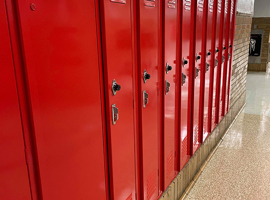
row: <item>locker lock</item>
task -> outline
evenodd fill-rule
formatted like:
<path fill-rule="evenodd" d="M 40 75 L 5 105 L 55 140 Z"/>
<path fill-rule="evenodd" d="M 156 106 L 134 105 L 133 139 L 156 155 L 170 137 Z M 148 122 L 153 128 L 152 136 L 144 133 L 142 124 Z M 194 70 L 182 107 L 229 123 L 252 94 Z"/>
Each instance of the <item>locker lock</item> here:
<path fill-rule="evenodd" d="M 165 95 L 167 95 L 170 90 L 170 84 L 166 79 L 165 84 Z"/>
<path fill-rule="evenodd" d="M 219 49 L 217 47 L 216 50 L 217 54 L 219 51 Z"/>
<path fill-rule="evenodd" d="M 227 48 L 224 46 L 223 49 L 224 50 Z"/>
<path fill-rule="evenodd" d="M 183 72 L 182 74 L 182 87 L 185 83 L 186 79 L 186 76 Z"/>
<path fill-rule="evenodd" d="M 184 57 L 183 60 L 183 68 L 187 63 L 188 65 L 188 59 L 187 61 Z"/>
<path fill-rule="evenodd" d="M 166 64 L 166 74 L 168 74 L 168 72 L 172 70 L 172 66 L 170 66 L 167 62 Z"/>
<path fill-rule="evenodd" d="M 215 67 L 218 65 L 218 61 L 219 60 L 215 59 Z"/>
<path fill-rule="evenodd" d="M 112 91 L 113 95 L 116 95 L 116 92 L 121 90 L 121 86 L 118 84 L 117 83 L 114 78 L 112 85 Z"/>
<path fill-rule="evenodd" d="M 195 80 L 198 76 L 199 74 L 199 70 L 196 66 L 195 68 Z"/>
<path fill-rule="evenodd" d="M 209 71 L 209 67 L 210 67 L 209 63 L 206 63 L 206 72 Z"/>
<path fill-rule="evenodd" d="M 201 56 L 197 54 L 196 57 L 196 62 L 201 59 Z"/>
<path fill-rule="evenodd" d="M 143 80 L 145 84 L 147 80 L 150 79 L 151 75 L 150 77 L 150 73 L 149 75 L 146 70 L 144 70 L 143 79 Z"/>
<path fill-rule="evenodd" d="M 230 43 L 229 47 L 231 48 L 232 46 Z"/>
<path fill-rule="evenodd" d="M 209 50 L 207 53 L 207 56 L 210 56 L 211 54 L 211 52 Z"/>

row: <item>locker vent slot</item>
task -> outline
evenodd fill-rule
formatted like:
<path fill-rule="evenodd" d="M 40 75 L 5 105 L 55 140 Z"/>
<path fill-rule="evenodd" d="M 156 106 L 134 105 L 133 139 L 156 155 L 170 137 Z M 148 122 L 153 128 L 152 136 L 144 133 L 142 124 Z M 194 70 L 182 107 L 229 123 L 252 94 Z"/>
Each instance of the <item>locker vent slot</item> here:
<path fill-rule="evenodd" d="M 111 0 L 111 2 L 116 3 L 126 4 L 126 0 Z"/>
<path fill-rule="evenodd" d="M 174 168 L 173 155 L 173 151 L 171 151 L 167 157 L 167 162 L 166 175 L 167 179 L 169 177 Z"/>
<path fill-rule="evenodd" d="M 130 194 L 127 198 L 126 200 L 132 200 L 132 194 Z"/>
<path fill-rule="evenodd" d="M 148 176 L 147 181 L 147 200 L 150 200 L 153 195 L 156 191 L 157 187 L 156 186 L 157 181 L 156 179 L 157 171 L 155 170 Z"/>
<path fill-rule="evenodd" d="M 181 147 L 181 158 L 180 163 L 182 168 L 184 166 L 187 158 L 187 135 L 182 142 Z"/>

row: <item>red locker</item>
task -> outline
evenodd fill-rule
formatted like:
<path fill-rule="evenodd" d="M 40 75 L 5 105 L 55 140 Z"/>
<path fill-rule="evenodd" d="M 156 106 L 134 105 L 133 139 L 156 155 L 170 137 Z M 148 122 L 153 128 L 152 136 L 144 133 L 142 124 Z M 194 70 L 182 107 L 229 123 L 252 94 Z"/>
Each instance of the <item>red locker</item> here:
<path fill-rule="evenodd" d="M 175 109 L 176 105 L 176 97 L 177 93 L 176 88 L 176 80 L 178 79 L 178 75 L 176 73 L 176 55 L 177 27 L 177 1 L 175 0 L 165 1 L 164 8 L 164 62 L 164 85 L 165 89 L 164 106 L 164 188 L 167 188 L 176 175 L 177 174 L 176 167 L 177 164 L 176 159 L 176 148 L 175 144 L 176 136 L 176 127 L 178 122 L 176 122 L 176 115 L 177 113 Z"/>
<path fill-rule="evenodd" d="M 237 1 L 235 0 L 231 0 L 231 5 L 230 18 L 230 22 L 229 39 L 229 46 L 228 59 L 228 63 L 227 80 L 226 94 L 225 101 L 225 112 L 226 114 L 229 110 L 230 92 L 230 86 L 232 69 L 233 55 L 233 48 L 235 32 L 235 27 L 236 11 L 236 7 Z"/>
<path fill-rule="evenodd" d="M 224 70 L 223 79 L 222 96 L 222 101 L 221 116 L 224 116 L 226 113 L 225 107 L 226 105 L 226 92 L 228 83 L 229 69 L 228 65 L 229 55 L 229 47 L 230 31 L 231 9 L 231 0 L 228 0 L 227 5 L 227 10 L 225 5 L 225 18 L 226 16 L 225 22 L 226 26 L 225 27 L 225 45 L 224 43 L 225 49 L 225 55 Z"/>
<path fill-rule="evenodd" d="M 34 135 L 38 158 L 39 173 L 42 189 L 43 200 L 74 199 L 106 199 L 105 168 L 104 162 L 103 135 L 101 101 L 99 66 L 97 46 L 97 35 L 95 9 L 95 1 L 89 1 L 36 1 L 24 0 L 26 1 L 17 1 L 18 18 L 20 26 L 20 36 L 22 43 L 22 50 L 24 57 L 24 66 L 27 83 L 31 117 L 34 129 Z"/>
<path fill-rule="evenodd" d="M 182 1 L 181 29 L 181 33 L 180 37 L 181 37 L 180 43 L 181 49 L 181 54 L 179 59 L 181 60 L 181 80 L 180 84 L 182 85 L 181 90 L 181 99 L 180 115 L 181 113 L 180 120 L 180 149 L 179 147 L 180 166 L 179 170 L 181 170 L 188 161 L 190 157 L 190 127 L 188 127 L 189 123 L 189 119 L 191 119 L 190 111 L 190 107 L 189 98 L 191 97 L 190 78 L 192 81 L 191 68 L 192 68 L 191 61 L 192 56 L 191 53 L 192 50 L 191 45 L 191 41 L 193 26 L 194 21 L 192 21 L 191 12 L 192 9 L 191 4 L 194 1 L 186 0 Z"/>
<path fill-rule="evenodd" d="M 110 185 L 111 200 L 135 199 L 136 188 L 135 185 L 135 137 L 134 114 L 133 107 L 134 103 L 133 86 L 133 58 L 134 53 L 132 35 L 132 17 L 133 1 L 119 0 L 101 0 L 101 24 L 102 35 L 104 71 L 107 123 L 109 161 Z"/>
<path fill-rule="evenodd" d="M 14 67 L 12 51 L 10 41 L 9 29 L 7 20 L 7 16 L 5 3 L 3 0 L 0 5 L 0 25 L 1 29 L 0 34 L 1 39 L 0 60 L 0 110 L 0 125 L 1 129 L 0 134 L 0 193 L 0 199 L 7 200 L 19 199 L 22 200 L 32 200 L 31 196 L 29 182 L 27 164 L 25 156 L 25 150 L 24 139 L 21 122 L 21 118 L 16 85 Z"/>
<path fill-rule="evenodd" d="M 192 126 L 193 142 L 192 154 L 194 154 L 199 147 L 202 142 L 203 127 L 202 123 L 201 123 L 204 99 L 203 100 L 204 95 L 203 90 L 204 92 L 205 70 L 205 62 L 206 58 L 205 51 L 205 38 L 206 24 L 207 4 L 208 4 L 207 0 L 198 0 L 196 3 L 196 16 L 195 21 L 196 19 L 195 42 L 195 53 L 194 57 L 196 61 L 193 69 L 194 71 L 195 77 L 193 77 L 194 84 L 193 97 L 194 95 L 193 114 L 193 122 Z"/>
<path fill-rule="evenodd" d="M 140 199 L 150 200 L 151 199 L 157 199 L 160 193 L 159 182 L 159 148 L 158 144 L 159 140 L 159 124 L 160 101 L 159 103 L 160 93 L 158 85 L 159 77 L 159 62 L 158 58 L 159 48 L 159 7 L 157 2 L 141 0 L 136 2 L 136 15 L 138 50 L 138 62 L 137 64 L 138 68 L 139 106 L 139 120 L 140 125 L 139 136 L 139 144 L 140 152 L 138 156 L 139 158 L 139 164 L 138 168 L 141 169 L 139 176 L 141 193 Z"/>
<path fill-rule="evenodd" d="M 203 142 L 211 132 L 211 127 L 212 107 L 213 103 L 212 98 L 213 83 L 215 68 L 215 28 L 214 24 L 215 24 L 216 13 L 217 0 L 208 0 L 208 8 L 207 23 L 206 28 L 207 26 L 206 47 L 206 68 L 205 81 L 204 102 L 204 108 L 203 129 Z"/>
<path fill-rule="evenodd" d="M 217 10 L 216 25 L 216 60 L 217 66 L 215 79 L 213 90 L 213 102 L 215 102 L 212 112 L 214 112 L 212 116 L 214 120 L 213 124 L 211 125 L 213 130 L 220 121 L 219 113 L 220 103 L 220 92 L 222 68 L 223 60 L 223 30 L 224 18 L 224 14 L 225 0 L 218 0 Z"/>

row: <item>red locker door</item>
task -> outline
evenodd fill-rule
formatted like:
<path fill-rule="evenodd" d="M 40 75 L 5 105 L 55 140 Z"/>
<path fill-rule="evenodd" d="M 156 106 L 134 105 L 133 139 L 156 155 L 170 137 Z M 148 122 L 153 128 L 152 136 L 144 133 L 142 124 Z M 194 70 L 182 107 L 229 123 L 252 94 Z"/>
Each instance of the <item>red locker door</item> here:
<path fill-rule="evenodd" d="M 213 26 L 215 18 L 214 10 L 216 5 L 216 0 L 208 0 L 207 17 L 207 23 L 206 27 L 207 31 L 206 40 L 206 65 L 205 82 L 204 101 L 204 105 L 203 126 L 203 142 L 211 132 L 211 120 L 212 114 L 211 116 L 212 108 L 212 93 L 213 81 L 215 64 L 214 59 L 215 61 L 215 27 Z"/>
<path fill-rule="evenodd" d="M 134 149 L 135 145 L 134 125 L 133 96 L 133 65 L 132 26 L 132 15 L 131 11 L 133 1 L 119 0 L 101 0 L 102 31 L 103 55 L 105 74 L 105 87 L 107 118 L 107 126 L 109 149 L 109 157 L 110 179 L 111 199 L 119 200 L 126 199 L 135 199 L 135 153 Z"/>
<path fill-rule="evenodd" d="M 0 25 L 1 29 L 0 34 L 1 39 L 0 60 L 0 111 L 0 128 L 1 126 L 0 136 L 0 199 L 6 200 L 14 200 L 18 199 L 23 200 L 31 200 L 31 195 L 30 191 L 28 174 L 26 161 L 25 158 L 25 150 L 24 141 L 21 123 L 21 119 L 17 93 L 13 60 L 9 33 L 9 29 L 7 20 L 5 3 L 3 0 L 0 5 Z"/>
<path fill-rule="evenodd" d="M 159 12 L 159 7 L 156 2 L 141 0 L 137 2 L 138 11 L 137 9 L 138 29 L 138 43 L 139 41 L 138 50 L 139 58 L 138 62 L 139 70 L 139 84 L 140 92 L 139 97 L 140 101 L 141 125 L 141 137 L 139 148 L 140 146 L 142 152 L 140 156 L 140 166 L 142 169 L 141 186 L 143 195 L 141 199 L 150 200 L 158 199 L 159 191 L 159 176 L 158 172 L 159 168 L 159 155 L 158 151 L 159 147 L 158 145 L 159 139 L 159 117 L 158 119 L 160 108 L 159 100 L 158 75 L 159 75 L 158 60 L 159 45 L 158 36 L 159 20 L 158 22 Z"/>
<path fill-rule="evenodd" d="M 227 84 L 225 102 L 226 100 L 225 107 L 225 112 L 226 114 L 229 110 L 230 90 L 231 74 L 232 70 L 233 54 L 233 48 L 235 29 L 235 25 L 236 7 L 236 2 L 235 0 L 231 0 L 230 20 L 229 41 L 229 46 L 228 59 L 228 63 L 227 80 Z"/>
<path fill-rule="evenodd" d="M 17 1 L 21 31 L 21 35 L 25 60 L 25 72 L 27 76 L 33 123 L 35 135 L 43 198 L 45 200 L 74 199 L 106 199 L 105 175 L 103 139 L 99 69 L 97 46 L 95 7 L 95 2 L 85 0 L 81 1 L 67 0 L 58 1 L 34 0 Z"/>
<path fill-rule="evenodd" d="M 222 120 L 224 115 L 223 114 L 222 110 L 223 100 L 223 92 L 222 92 L 224 88 L 224 81 L 226 81 L 225 77 L 226 71 L 225 72 L 226 60 L 226 48 L 227 50 L 226 43 L 226 33 L 227 23 L 228 4 L 228 0 L 224 0 L 224 9 L 222 10 L 223 14 L 222 16 L 223 16 L 222 38 L 222 57 L 220 58 L 221 60 L 220 77 L 219 95 L 219 106 L 218 111 L 219 109 L 218 123 Z"/>
<path fill-rule="evenodd" d="M 222 96 L 222 107 L 221 116 L 224 116 L 226 113 L 225 106 L 226 108 L 226 94 L 228 82 L 229 70 L 228 64 L 229 56 L 229 48 L 230 30 L 230 23 L 231 13 L 231 0 L 228 0 L 227 5 L 227 10 L 225 5 L 225 18 L 226 16 L 225 25 L 226 23 L 225 32 L 225 55 L 224 70 L 223 79 Z"/>
<path fill-rule="evenodd" d="M 165 2 L 164 25 L 164 52 L 165 68 L 164 72 L 165 82 L 164 115 L 164 171 L 165 181 L 164 185 L 166 189 L 176 175 L 176 162 L 175 158 L 176 152 L 175 141 L 176 137 L 176 133 L 175 129 L 176 125 L 175 116 L 176 118 L 176 112 L 175 108 L 176 104 L 176 81 L 177 77 L 176 70 L 176 43 L 177 37 L 176 33 L 177 27 L 177 4 L 176 0 L 169 0 Z"/>
<path fill-rule="evenodd" d="M 193 71 L 194 69 L 195 76 L 193 82 L 194 80 L 194 87 L 193 94 L 194 92 L 193 119 L 193 128 L 192 132 L 193 136 L 193 150 L 192 154 L 194 154 L 199 147 L 201 143 L 202 126 L 201 121 L 199 113 L 204 109 L 202 109 L 203 103 L 203 97 L 204 95 L 201 90 L 203 90 L 204 85 L 205 71 L 205 63 L 202 61 L 205 61 L 205 41 L 203 41 L 205 36 L 205 26 L 206 26 L 204 17 L 207 17 L 203 14 L 208 11 L 207 10 L 206 6 L 205 8 L 205 2 L 208 0 L 198 0 L 196 4 L 197 13 L 196 18 L 196 28 L 195 33 L 196 31 L 195 44 L 195 65 Z"/>
<path fill-rule="evenodd" d="M 213 130 L 219 122 L 219 112 L 220 84 L 222 63 L 222 59 L 223 53 L 222 55 L 223 45 L 223 31 L 224 11 L 224 6 L 225 0 L 218 0 L 217 8 L 216 27 L 216 61 L 217 67 L 215 67 L 215 71 L 213 93 L 213 97 L 214 107 L 212 111 L 213 112 L 212 116 L 213 120 L 212 129 Z"/>
<path fill-rule="evenodd" d="M 191 0 L 183 0 L 182 10 L 181 29 L 182 30 L 181 35 L 181 40 L 182 44 L 181 51 L 181 58 L 180 56 L 181 62 L 182 72 L 181 77 L 182 75 L 182 80 L 180 84 L 182 84 L 181 91 L 181 102 L 180 115 L 181 113 L 180 120 L 180 153 L 179 151 L 180 157 L 180 171 L 188 161 L 190 157 L 190 128 L 188 128 L 188 119 L 191 118 L 189 110 L 189 99 L 191 94 L 190 83 L 190 79 L 192 80 L 190 68 L 191 68 L 190 61 L 190 55 L 191 47 L 190 49 L 191 37 L 191 27 L 193 23 L 191 19 Z"/>

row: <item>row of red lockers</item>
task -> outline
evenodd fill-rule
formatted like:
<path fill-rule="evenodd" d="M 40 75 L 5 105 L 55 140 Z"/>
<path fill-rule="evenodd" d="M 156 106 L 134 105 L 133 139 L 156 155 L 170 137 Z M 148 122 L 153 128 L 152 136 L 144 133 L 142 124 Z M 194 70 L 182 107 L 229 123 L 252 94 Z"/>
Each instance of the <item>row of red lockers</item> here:
<path fill-rule="evenodd" d="M 236 0 L 163 0 L 95 0 L 52 0 L 7 0 L 0 5 L 1 46 L 0 101 L 1 152 L 0 177 L 0 200 L 19 200 L 106 199 L 128 200 L 135 199 L 157 199 L 162 193 L 228 111 L 236 8 Z"/>

